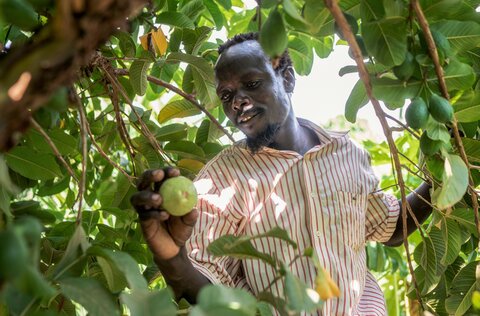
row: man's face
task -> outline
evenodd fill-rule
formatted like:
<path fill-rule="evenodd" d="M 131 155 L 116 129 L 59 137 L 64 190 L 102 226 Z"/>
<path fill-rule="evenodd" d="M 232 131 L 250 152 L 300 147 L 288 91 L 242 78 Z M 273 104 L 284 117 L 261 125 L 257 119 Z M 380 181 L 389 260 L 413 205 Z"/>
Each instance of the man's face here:
<path fill-rule="evenodd" d="M 232 122 L 236 126 L 247 136 L 247 140 L 266 142 L 259 145 L 266 146 L 274 140 L 275 133 L 284 123 L 291 109 L 289 98 L 285 89 L 283 77 L 274 71 L 270 61 L 257 41 L 250 40 L 232 46 L 222 53 L 215 68 L 217 84 L 217 93 L 223 105 L 224 112 Z M 268 140 L 263 138 L 273 138 Z"/>

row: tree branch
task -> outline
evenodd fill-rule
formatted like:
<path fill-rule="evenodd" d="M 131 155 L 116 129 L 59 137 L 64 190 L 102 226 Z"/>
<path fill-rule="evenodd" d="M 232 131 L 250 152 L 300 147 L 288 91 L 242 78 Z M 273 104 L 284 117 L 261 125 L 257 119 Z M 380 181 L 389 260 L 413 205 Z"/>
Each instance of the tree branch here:
<path fill-rule="evenodd" d="M 235 140 L 233 137 L 207 109 L 202 105 L 196 101 L 196 100 L 192 95 L 188 94 L 182 90 L 177 87 L 158 78 L 151 76 L 147 76 L 147 80 L 155 84 L 166 88 L 172 91 L 181 96 L 192 104 L 207 116 L 213 124 L 215 124 L 233 143 Z M 128 70 L 124 69 L 115 69 L 115 74 L 121 76 L 127 75 L 129 74 Z"/>
<path fill-rule="evenodd" d="M 86 181 L 87 156 L 88 154 L 87 142 L 86 131 L 87 127 L 86 124 L 87 121 L 82 102 L 76 94 L 75 95 L 76 99 L 79 113 L 80 123 L 80 130 L 82 149 L 82 169 L 78 193 L 78 211 L 76 221 L 76 226 L 81 225 L 82 217 L 82 211 L 83 195 L 85 191 Z"/>
<path fill-rule="evenodd" d="M 126 18 L 137 12 L 139 8 L 145 4 L 146 0 L 123 0 L 111 1 L 83 0 L 81 1 L 56 1 L 57 5 L 54 16 L 49 19 L 48 23 L 32 36 L 25 45 L 14 47 L 5 54 L 0 61 L 0 127 L 0 152 L 5 151 L 16 145 L 22 133 L 28 129 L 32 113 L 44 105 L 47 101 L 58 88 L 69 85 L 76 76 L 79 68 L 89 62 L 93 52 L 115 32 L 120 28 L 124 27 L 128 22 Z M 81 6 L 73 5 L 81 2 Z"/>
<path fill-rule="evenodd" d="M 436 46 L 430 30 L 429 25 L 418 0 L 410 0 L 426 40 L 430 56 L 434 64 L 437 77 L 442 94 L 445 99 L 450 100 L 442 66 L 441 66 Z M 477 194 L 474 188 L 474 183 L 470 169 L 470 164 L 468 160 L 458 128 L 458 123 L 454 115 L 452 122 L 452 127 L 455 143 L 462 159 L 469 170 L 469 185 L 468 190 L 470 193 L 475 216 L 475 222 L 478 233 L 480 237 L 480 224 L 479 207 Z"/>
<path fill-rule="evenodd" d="M 406 198 L 405 185 L 401 170 L 401 165 L 397 149 L 383 111 L 379 102 L 373 95 L 369 73 L 364 63 L 361 51 L 355 38 L 343 13 L 338 5 L 337 0 L 324 0 L 327 7 L 338 24 L 348 43 L 352 50 L 355 61 L 358 67 L 359 75 L 365 86 L 367 94 L 374 108 L 376 115 L 380 122 L 391 152 L 394 164 L 401 195 L 402 209 L 401 208 L 403 226 L 404 244 L 409 268 L 415 287 L 418 299 L 423 307 L 417 280 L 416 280 L 408 246 L 407 215 L 408 202 Z"/>

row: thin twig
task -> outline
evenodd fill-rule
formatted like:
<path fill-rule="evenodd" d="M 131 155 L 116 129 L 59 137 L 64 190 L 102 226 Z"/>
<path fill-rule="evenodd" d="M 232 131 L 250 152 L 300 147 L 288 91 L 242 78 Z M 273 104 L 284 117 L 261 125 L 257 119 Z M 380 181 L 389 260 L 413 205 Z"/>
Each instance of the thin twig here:
<path fill-rule="evenodd" d="M 166 88 L 172 91 L 181 96 L 192 104 L 207 116 L 213 124 L 215 124 L 233 143 L 236 140 L 233 137 L 220 123 L 204 106 L 197 102 L 195 98 L 191 95 L 185 92 L 177 87 L 158 78 L 151 76 L 147 76 L 147 80 L 155 84 Z M 128 75 L 129 74 L 128 70 L 124 69 L 115 69 L 115 73 L 120 76 Z"/>
<path fill-rule="evenodd" d="M 385 117 L 395 122 L 406 130 L 415 137 L 415 138 L 420 139 L 420 136 L 413 130 L 405 124 L 394 117 L 386 113 L 385 112 Z"/>
<path fill-rule="evenodd" d="M 81 225 L 82 219 L 82 211 L 83 195 L 85 191 L 86 181 L 87 158 L 88 152 L 87 148 L 86 125 L 87 119 L 84 110 L 83 105 L 79 97 L 75 94 L 76 99 L 79 113 L 80 121 L 80 130 L 82 149 L 82 169 L 79 187 L 78 192 L 78 211 L 76 221 L 76 226 Z"/>
<path fill-rule="evenodd" d="M 359 75 L 365 86 L 367 94 L 374 108 L 376 114 L 381 124 L 391 152 L 394 164 L 401 195 L 402 208 L 403 240 L 407 257 L 408 264 L 410 272 L 416 291 L 418 299 L 423 308 L 423 305 L 417 280 L 416 279 L 408 245 L 407 214 L 407 206 L 408 202 L 406 198 L 405 185 L 402 174 L 400 161 L 397 149 L 383 111 L 379 102 L 373 95 L 371 83 L 368 71 L 364 63 L 361 51 L 355 38 L 343 13 L 338 4 L 337 0 L 324 0 L 327 7 L 340 27 L 340 28 L 353 52 L 354 58 L 358 67 Z"/>
<path fill-rule="evenodd" d="M 430 56 L 435 66 L 435 70 L 443 97 L 448 100 L 450 99 L 446 83 L 442 66 L 441 66 L 435 42 L 431 33 L 428 22 L 425 16 L 418 0 L 410 0 L 415 11 L 418 20 L 426 40 Z M 452 128 L 456 145 L 462 159 L 467 167 L 470 166 L 458 128 L 458 123 L 455 117 L 452 118 Z M 472 188 L 475 186 L 471 172 L 469 171 L 469 189 L 475 216 L 475 222 L 478 234 L 480 235 L 480 227 L 479 206 L 476 193 Z"/>
<path fill-rule="evenodd" d="M 43 136 L 48 144 L 51 148 L 55 155 L 60 161 L 63 164 L 67 171 L 74 180 L 78 183 L 78 179 L 71 167 L 66 161 L 60 153 L 58 149 L 52 140 L 42 127 L 37 123 L 33 117 L 31 119 L 30 117 L 30 122 L 35 129 Z"/>
<path fill-rule="evenodd" d="M 99 66 L 103 71 L 106 76 L 107 80 L 111 83 L 114 93 L 119 93 L 123 97 L 125 101 L 130 107 L 140 124 L 143 135 L 147 137 L 154 149 L 158 151 L 166 163 L 171 165 L 172 162 L 169 156 L 165 153 L 163 149 L 149 129 L 141 117 L 136 110 L 131 99 L 130 99 L 125 90 L 118 81 L 113 71 L 113 68 L 110 67 L 102 57 L 98 57 L 99 61 Z"/>
<path fill-rule="evenodd" d="M 109 157 L 103 150 L 97 142 L 96 143 L 95 137 L 92 133 L 89 125 L 87 121 L 86 128 L 87 132 L 90 138 L 92 143 L 97 150 L 103 158 L 109 162 L 113 167 L 119 171 L 134 185 L 136 178 L 130 175 L 120 166 L 115 162 L 109 158 Z"/>

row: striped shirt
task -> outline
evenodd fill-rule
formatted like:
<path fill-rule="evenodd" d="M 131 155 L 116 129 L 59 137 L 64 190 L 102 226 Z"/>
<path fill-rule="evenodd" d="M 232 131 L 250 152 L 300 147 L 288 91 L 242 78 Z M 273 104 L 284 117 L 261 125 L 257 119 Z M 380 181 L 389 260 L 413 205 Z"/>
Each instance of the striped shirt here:
<path fill-rule="evenodd" d="M 246 259 L 242 260 L 229 257 L 213 258 L 206 249 L 209 243 L 223 235 L 254 235 L 264 233 L 277 226 L 282 227 L 299 246 L 296 250 L 275 238 L 262 238 L 251 241 L 256 249 L 277 257 L 287 264 L 306 248 L 313 247 L 321 263 L 340 287 L 341 297 L 326 301 L 318 315 L 386 315 L 385 303 L 383 294 L 375 279 L 367 269 L 365 246 L 366 241 L 387 241 L 394 232 L 399 213 L 399 205 L 396 198 L 377 190 L 378 180 L 372 171 L 368 153 L 354 144 L 345 133 L 327 132 L 309 121 L 298 119 L 301 125 L 311 128 L 318 136 L 320 143 L 302 156 L 294 151 L 277 150 L 266 147 L 253 156 L 247 149 L 244 142 L 240 142 L 224 150 L 207 164 L 197 177 L 195 184 L 199 193 L 198 207 L 200 215 L 192 236 L 187 243 L 186 248 L 193 265 L 213 283 L 245 288 L 257 295 L 265 289 L 276 276 L 271 266 L 258 260 Z M 314 289 L 315 269 L 309 258 L 302 258 L 291 265 L 292 272 L 310 287 Z M 274 295 L 284 297 L 282 282 L 276 282 L 270 290 Z"/>

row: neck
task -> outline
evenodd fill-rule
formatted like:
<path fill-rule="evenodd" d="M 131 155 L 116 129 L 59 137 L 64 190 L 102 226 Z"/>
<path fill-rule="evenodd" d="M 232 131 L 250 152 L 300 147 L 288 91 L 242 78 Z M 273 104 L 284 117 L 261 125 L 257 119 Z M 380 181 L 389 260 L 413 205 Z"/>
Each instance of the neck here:
<path fill-rule="evenodd" d="M 318 138 L 311 130 L 300 125 L 297 119 L 293 113 L 292 110 L 287 118 L 287 119 L 277 133 L 273 142 L 268 146 L 280 150 L 287 150 L 294 151 L 302 155 L 303 155 L 309 150 L 313 147 L 319 144 Z"/>

